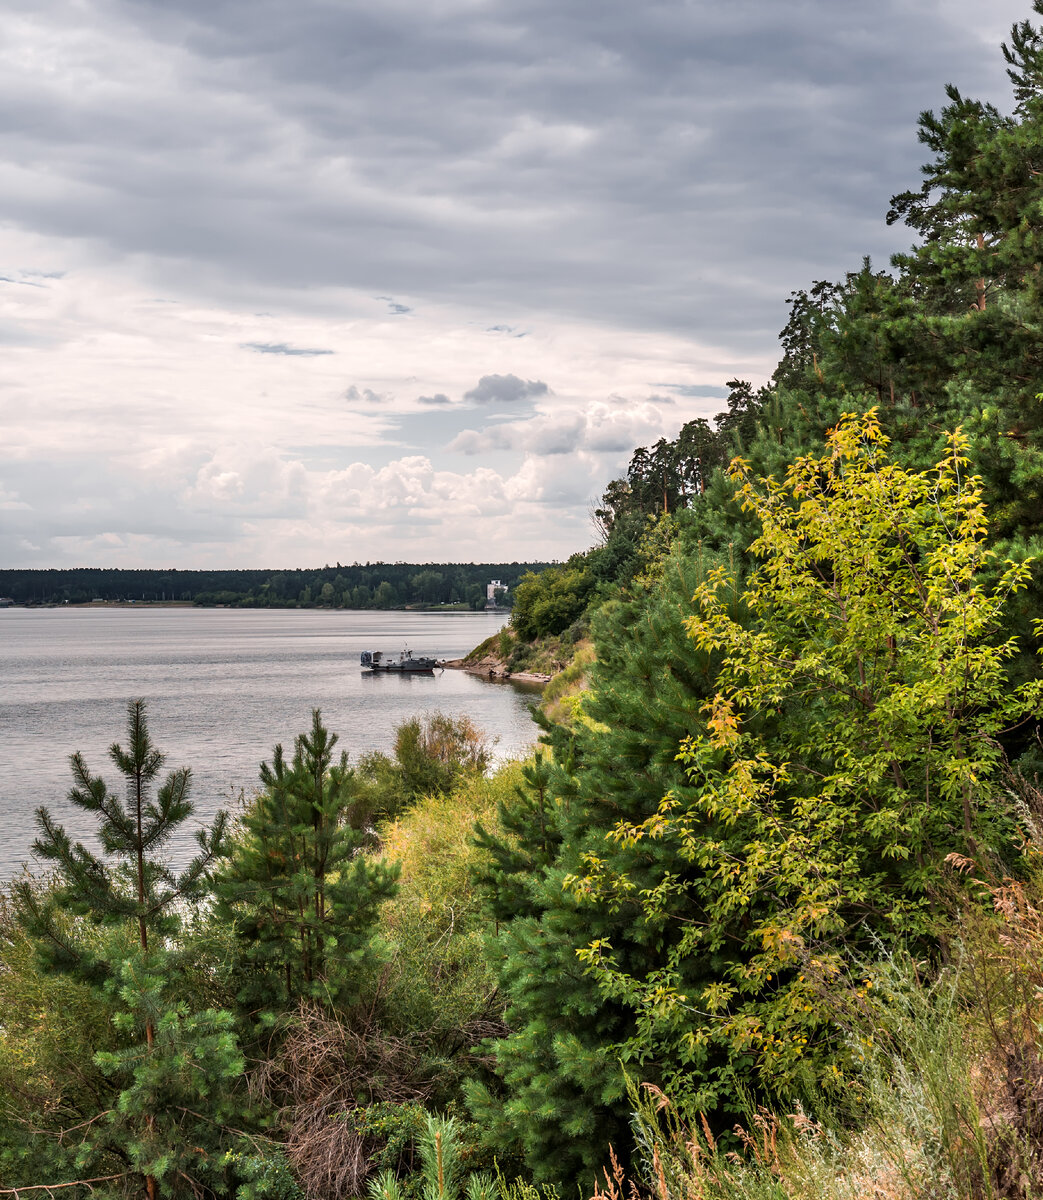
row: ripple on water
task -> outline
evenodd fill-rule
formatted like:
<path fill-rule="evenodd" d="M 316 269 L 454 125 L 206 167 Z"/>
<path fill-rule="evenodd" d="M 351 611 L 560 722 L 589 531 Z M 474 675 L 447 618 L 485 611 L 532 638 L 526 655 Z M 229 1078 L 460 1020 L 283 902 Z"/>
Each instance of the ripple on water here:
<path fill-rule="evenodd" d="M 108 759 L 107 747 L 123 737 L 127 700 L 141 696 L 149 701 L 151 730 L 170 767 L 191 766 L 197 817 L 204 821 L 256 782 L 259 763 L 279 740 L 287 746 L 309 724 L 311 708 L 318 707 L 351 756 L 391 746 L 396 726 L 411 716 L 439 710 L 454 716 L 469 715 L 496 743 L 500 759 L 524 752 L 538 736 L 530 715 L 534 692 L 490 683 L 455 670 L 431 676 L 363 676 L 358 655 L 367 648 L 396 652 L 404 647 L 443 658 L 460 657 L 503 625 L 503 616 L 481 613 L 450 614 L 186 609 L 175 608 L 31 609 L 0 609 L 0 819 L 0 877 L 9 879 L 30 856 L 35 808 L 47 804 L 76 838 L 90 838 L 93 827 L 65 798 L 70 785 L 68 756 L 79 749 L 93 771 L 115 786 L 119 776 Z M 192 852 L 189 832 L 170 847 L 174 864 L 186 862 Z"/>

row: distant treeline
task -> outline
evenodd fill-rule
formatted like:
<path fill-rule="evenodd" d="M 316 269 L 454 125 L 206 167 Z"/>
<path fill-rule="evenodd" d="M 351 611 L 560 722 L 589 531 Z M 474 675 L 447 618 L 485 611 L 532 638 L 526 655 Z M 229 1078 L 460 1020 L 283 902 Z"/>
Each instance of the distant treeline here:
<path fill-rule="evenodd" d="M 541 572 L 549 563 L 418 564 L 369 562 L 312 569 L 284 570 L 132 570 L 99 568 L 0 570 L 0 596 L 9 597 L 19 605 L 106 602 L 190 602 L 200 605 L 291 608 L 309 607 L 390 609 L 410 605 L 460 604 L 477 610 L 485 607 L 489 582 L 499 580 L 509 589 L 499 602 L 509 605 L 515 584 L 528 572 Z"/>

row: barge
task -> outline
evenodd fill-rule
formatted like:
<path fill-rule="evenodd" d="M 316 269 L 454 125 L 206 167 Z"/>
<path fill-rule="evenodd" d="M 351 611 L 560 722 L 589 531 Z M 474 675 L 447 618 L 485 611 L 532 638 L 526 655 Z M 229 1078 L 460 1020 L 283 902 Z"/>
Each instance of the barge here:
<path fill-rule="evenodd" d="M 432 674 L 436 668 L 440 668 L 441 664 L 433 657 L 414 657 L 409 649 L 402 651 L 398 656 L 386 655 L 380 651 L 365 651 L 360 654 L 363 674 L 388 673 Z"/>

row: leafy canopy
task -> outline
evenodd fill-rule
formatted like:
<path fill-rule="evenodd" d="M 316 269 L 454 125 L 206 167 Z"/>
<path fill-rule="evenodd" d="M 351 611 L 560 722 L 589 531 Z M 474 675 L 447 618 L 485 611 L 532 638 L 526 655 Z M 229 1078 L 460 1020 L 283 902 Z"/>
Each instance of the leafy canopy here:
<path fill-rule="evenodd" d="M 730 467 L 739 500 L 761 526 L 750 551 L 758 562 L 734 607 L 732 573 L 719 567 L 695 590 L 696 613 L 685 621 L 694 648 L 719 660 L 715 683 L 697 726 L 678 748 L 691 787 L 667 793 L 653 816 L 617 823 L 608 840 L 623 847 L 673 845 L 674 867 L 644 887 L 610 868 L 610 854 L 591 850 L 569 884 L 578 896 L 601 908 L 639 901 L 649 922 L 681 924 L 658 969 L 638 975 L 623 968 L 610 939 L 593 940 L 580 954 L 608 994 L 635 1008 L 639 1025 L 624 1050 L 666 1064 L 669 1083 L 705 1106 L 752 1068 L 769 1087 L 784 1087 L 804 1059 L 821 1072 L 834 1066 L 836 1047 L 821 1001 L 820 979 L 843 969 L 846 953 L 904 937 L 929 938 L 932 906 L 947 855 L 1005 857 L 1015 832 L 997 782 L 1002 731 L 1043 708 L 1043 680 L 1012 687 L 1005 668 L 1017 650 L 1014 640 L 997 637 L 1006 601 L 1028 578 L 1029 562 L 1007 563 L 992 588 L 980 582 L 990 558 L 980 480 L 967 473 L 966 440 L 958 430 L 935 468 L 917 473 L 891 461 L 876 413 L 846 415 L 829 436 L 826 455 L 798 458 L 782 481 L 755 479 L 741 458 Z M 718 976 L 693 989 L 682 985 L 690 962 L 716 956 Z"/>

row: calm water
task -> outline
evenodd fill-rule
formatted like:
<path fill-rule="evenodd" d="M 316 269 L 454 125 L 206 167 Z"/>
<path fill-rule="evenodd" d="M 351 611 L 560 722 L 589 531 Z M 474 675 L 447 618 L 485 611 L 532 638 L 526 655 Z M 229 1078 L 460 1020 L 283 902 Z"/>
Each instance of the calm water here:
<path fill-rule="evenodd" d="M 280 740 L 288 750 L 295 735 L 309 727 L 311 709 L 317 706 L 351 758 L 370 750 L 391 748 L 395 727 L 410 716 L 438 710 L 451 715 L 469 715 L 496 743 L 498 758 L 518 753 L 535 741 L 536 729 L 529 712 L 535 694 L 451 670 L 431 677 L 366 676 L 359 671 L 359 653 L 368 648 L 458 658 L 503 626 L 503 616 L 482 613 L 440 614 L 182 609 L 10 609 L 0 610 L 0 879 L 10 877 L 30 855 L 35 808 L 47 804 L 77 838 L 90 837 L 92 826 L 65 799 L 71 782 L 67 756 L 78 749 L 113 788 L 120 779 L 106 754 L 109 744 L 124 740 L 126 703 L 131 697 L 148 699 L 153 742 L 167 754 L 166 768 L 191 766 L 197 818 L 203 820 L 256 783 L 259 764 Z M 171 849 L 174 862 L 187 860 L 189 835 Z"/>

